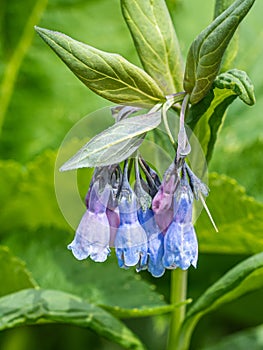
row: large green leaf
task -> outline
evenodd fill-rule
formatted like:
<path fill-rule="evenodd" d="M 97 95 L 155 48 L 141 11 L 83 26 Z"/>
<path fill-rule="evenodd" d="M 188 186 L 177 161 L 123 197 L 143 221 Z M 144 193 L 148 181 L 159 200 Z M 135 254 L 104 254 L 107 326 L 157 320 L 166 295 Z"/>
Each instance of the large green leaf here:
<path fill-rule="evenodd" d="M 236 266 L 228 272 L 213 285 L 205 291 L 199 299 L 192 306 L 187 313 L 181 329 L 180 335 L 177 347 L 178 350 L 187 350 L 189 344 L 191 335 L 193 330 L 200 318 L 209 312 L 253 291 L 257 290 L 263 287 L 263 252 L 247 259 Z"/>
<path fill-rule="evenodd" d="M 43 290 L 28 289 L 0 298 L 0 330 L 23 325 L 30 325 L 40 323 L 66 323 L 89 328 L 101 335 L 119 344 L 128 349 L 135 349 L 140 350 L 145 348 L 138 338 L 122 323 L 110 314 L 98 307 L 87 302 L 82 299 L 70 294 L 59 291 L 51 290 Z"/>
<path fill-rule="evenodd" d="M 88 87 L 99 95 L 113 102 L 123 104 L 144 107 L 149 107 L 164 99 L 163 94 L 155 82 L 148 74 L 138 67 L 132 64 L 121 56 L 117 54 L 107 53 L 77 41 L 61 33 L 37 27 L 36 26 L 36 30 L 41 37 L 55 52 L 81 81 Z"/>
<path fill-rule="evenodd" d="M 199 140 L 208 163 L 211 159 L 218 132 L 223 123 L 225 113 L 229 105 L 234 101 L 237 96 L 244 102 L 249 105 L 253 105 L 255 102 L 254 89 L 250 79 L 245 72 L 233 69 L 218 76 L 214 82 L 214 86 L 212 90 L 210 90 L 206 97 L 198 103 L 192 106 L 187 119 L 187 123 L 194 132 L 195 135 Z"/>
<path fill-rule="evenodd" d="M 138 0 L 122 0 L 121 3 L 124 17 L 127 23 L 131 33 L 140 58 L 145 70 L 152 76 L 159 85 L 165 94 L 171 94 L 182 90 L 182 62 L 180 49 L 178 41 L 166 4 L 164 0 L 146 0 L 142 1 Z"/>
<path fill-rule="evenodd" d="M 256 0 L 237 0 L 219 16 L 204 30 L 200 34 L 193 42 L 189 50 L 187 58 L 184 81 L 184 88 L 186 92 L 190 93 L 190 102 L 194 104 L 198 103 L 209 91 L 219 71 L 223 55 L 228 45 L 238 26 L 250 9 L 255 1 Z"/>
<path fill-rule="evenodd" d="M 263 205 L 252 198 L 246 195 L 244 188 L 237 184 L 235 180 L 225 176 L 214 173 L 210 175 L 209 181 L 210 193 L 207 199 L 207 204 L 219 229 L 218 233 L 215 232 L 204 210 L 197 221 L 196 227 L 199 239 L 200 247 L 200 251 L 209 253 L 251 254 L 263 251 L 263 224 L 262 220 L 263 214 Z"/>
<path fill-rule="evenodd" d="M 239 40 L 238 29 L 233 36 L 223 56 L 221 67 L 220 71 L 224 72 L 232 68 L 234 63 L 234 61 L 237 55 L 239 47 Z M 225 11 L 234 1 L 235 0 L 216 0 L 215 3 L 214 14 L 214 18 L 218 17 L 221 13 Z"/>
<path fill-rule="evenodd" d="M 261 350 L 263 347 L 263 336 L 262 338 L 263 330 L 263 324 L 254 328 L 250 328 L 250 329 L 238 332 L 226 337 L 226 338 L 221 340 L 214 345 L 209 346 L 205 346 L 202 350 L 230 350 L 234 349 L 237 350 L 248 350 L 246 349 Z"/>
<path fill-rule="evenodd" d="M 32 12 L 30 13 L 23 29 L 22 34 L 16 47 L 11 57 L 8 61 L 3 77 L 0 88 L 0 132 L 1 134 L 3 122 L 7 112 L 14 88 L 20 67 L 27 52 L 32 42 L 33 37 L 33 33 L 32 28 L 34 24 L 38 22 L 47 5 L 47 0 L 38 0 L 32 8 Z M 9 49 L 9 42 L 8 47 Z"/>
<path fill-rule="evenodd" d="M 235 0 L 215 0 L 214 17 L 215 18 L 217 17 L 223 12 L 230 6 L 231 6 L 234 1 Z"/>
<path fill-rule="evenodd" d="M 164 313 L 169 311 L 175 306 L 170 306 L 165 303 L 163 296 L 154 291 L 153 286 L 142 280 L 140 274 L 135 274 L 134 269 L 127 270 L 119 269 L 114 251 L 105 263 L 95 263 L 89 259 L 82 261 L 78 261 L 67 248 L 67 244 L 72 240 L 72 236 L 65 232 L 47 228 L 43 228 L 35 232 L 27 232 L 26 236 L 19 231 L 11 233 L 3 240 L 4 244 L 8 245 L 16 255 L 25 261 L 28 268 L 41 288 L 48 289 L 56 289 L 76 295 L 94 304 L 102 306 L 113 312 L 120 317 L 137 317 Z"/>
<path fill-rule="evenodd" d="M 10 160 L 4 161 L 0 161 L 0 169 L 1 173 L 0 182 L 1 211 L 0 212 L 1 230 L 0 235 L 6 233 L 15 228 L 35 228 L 44 225 L 53 225 L 62 228 L 67 228 L 68 226 L 64 218 L 61 214 L 56 199 L 54 185 L 54 166 L 56 158 L 56 152 L 47 151 L 25 166 L 14 161 Z"/>
<path fill-rule="evenodd" d="M 230 146 L 226 143 L 223 149 L 218 147 L 216 149 L 215 156 L 214 156 L 210 165 L 210 170 L 219 172 L 225 174 L 234 178 L 245 187 L 248 194 L 253 196 L 256 199 L 263 202 L 262 180 L 263 158 L 262 156 L 263 152 L 263 140 L 257 140 L 247 145 L 244 139 L 244 147 L 236 147 L 235 139 L 234 136 L 231 140 L 232 146 Z M 235 133 L 237 130 L 230 130 Z M 254 176 L 251 176 L 252 172 Z M 227 162 L 224 160 L 227 159 Z"/>
<path fill-rule="evenodd" d="M 23 289 L 32 288 L 36 287 L 37 285 L 29 271 L 28 271 L 24 262 L 18 258 L 12 255 L 8 247 L 0 246 L 0 256 L 1 276 L 0 293 L 0 297 L 4 295 L 12 293 Z"/>
<path fill-rule="evenodd" d="M 118 163 L 126 159 L 134 153 L 142 143 L 146 132 L 156 128 L 161 122 L 161 112 L 160 110 L 156 112 L 138 116 L 128 118 L 114 124 L 114 125 L 97 135 L 77 152 L 77 153 L 61 167 L 61 171 L 76 169 L 86 167 L 98 167 Z"/>

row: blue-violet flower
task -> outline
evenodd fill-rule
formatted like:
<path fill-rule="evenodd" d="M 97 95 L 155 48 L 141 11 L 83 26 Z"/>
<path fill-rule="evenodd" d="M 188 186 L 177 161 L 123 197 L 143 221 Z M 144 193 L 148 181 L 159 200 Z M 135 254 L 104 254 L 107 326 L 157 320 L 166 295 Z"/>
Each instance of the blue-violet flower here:
<path fill-rule="evenodd" d="M 68 246 L 68 249 L 72 250 L 73 255 L 79 260 L 83 260 L 90 256 L 91 259 L 97 262 L 104 262 L 107 258 L 110 252 L 109 246 L 110 236 L 110 228 L 108 219 L 106 213 L 106 207 L 109 197 L 111 189 L 107 183 L 101 193 L 99 190 L 99 180 L 93 183 L 90 193 L 88 203 L 88 208 L 84 214 L 76 231 L 74 239 Z"/>
<path fill-rule="evenodd" d="M 137 210 L 137 198 L 128 181 L 127 168 L 127 164 L 126 164 L 123 176 L 123 181 L 121 187 L 119 198 L 119 206 L 120 224 L 116 234 L 115 243 L 115 249 L 118 261 L 120 267 L 124 267 L 134 266 L 138 264 L 142 266 L 146 264 L 147 260 L 147 236 L 144 230 L 138 221 Z"/>
<path fill-rule="evenodd" d="M 174 268 L 178 267 L 184 270 L 188 269 L 192 265 L 196 267 L 198 256 L 198 245 L 194 228 L 192 222 L 192 216 L 193 194 L 186 175 L 184 168 L 183 169 L 182 178 L 175 193 L 174 202 L 174 218 L 167 231 L 164 238 L 164 250 L 163 263 L 166 268 Z"/>

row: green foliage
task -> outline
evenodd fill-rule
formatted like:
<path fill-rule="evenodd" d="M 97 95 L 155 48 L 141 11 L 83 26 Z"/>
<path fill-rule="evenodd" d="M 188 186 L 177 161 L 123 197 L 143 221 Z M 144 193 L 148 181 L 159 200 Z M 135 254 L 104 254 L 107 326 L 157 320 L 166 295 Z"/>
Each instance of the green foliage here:
<path fill-rule="evenodd" d="M 202 350 L 233 350 L 231 349 L 240 350 L 245 350 L 249 349 L 258 350 L 262 349 L 263 345 L 263 341 L 262 336 L 263 327 L 261 324 L 260 326 L 247 330 L 239 332 L 236 333 L 231 336 L 226 337 L 225 339 L 220 341 L 216 344 L 211 346 L 206 347 Z"/>
<path fill-rule="evenodd" d="M 252 291 L 259 289 L 263 287 L 263 252 L 247 259 L 232 269 L 221 278 L 204 293 L 193 305 L 189 310 L 183 323 L 178 344 L 178 348 L 183 349 L 187 349 L 191 334 L 196 324 L 202 316 L 215 309 Z"/>
<path fill-rule="evenodd" d="M 199 35 L 193 42 L 189 50 L 187 58 L 184 81 L 184 89 L 191 94 L 190 101 L 193 104 L 198 103 L 209 91 L 219 71 L 223 55 L 235 31 L 252 6 L 255 0 L 236 0 L 231 7 L 230 7 L 218 17 L 203 31 Z"/>
<path fill-rule="evenodd" d="M 229 89 L 235 94 L 245 103 L 249 105 L 251 105 L 255 104 L 254 86 L 253 85 L 250 79 L 247 75 L 246 72 L 235 69 L 233 69 L 219 75 L 215 80 L 214 82 L 215 86 L 219 88 L 220 89 Z"/>
<path fill-rule="evenodd" d="M 243 147 L 233 147 L 225 145 L 225 149 L 219 148 L 218 152 L 223 153 L 225 158 L 219 157 L 216 152 L 217 157 L 212 159 L 211 166 L 211 170 L 216 169 L 222 173 L 227 174 L 235 179 L 246 188 L 247 193 L 263 203 L 262 181 L 261 178 L 262 178 L 263 158 L 262 159 L 263 147 L 263 140 L 257 139 L 253 142 L 248 144 L 245 142 Z M 253 169 L 253 176 L 251 176 L 251 169 Z M 226 163 L 225 159 L 229 159 Z"/>
<path fill-rule="evenodd" d="M 19 258 L 26 262 L 27 267 L 40 287 L 44 289 L 55 289 L 76 295 L 94 304 L 104 306 L 112 311 L 119 316 L 137 317 L 166 312 L 170 309 L 164 301 L 162 296 L 154 291 L 150 285 L 143 281 L 140 275 L 136 276 L 132 270 L 125 271 L 119 268 L 113 253 L 106 264 L 100 264 L 87 260 L 80 262 L 76 260 L 66 248 L 67 244 L 72 240 L 72 236 L 64 231 L 55 230 L 51 228 L 42 228 L 36 231 L 28 231 L 26 236 L 22 234 L 20 230 L 14 231 L 3 240 Z"/>
<path fill-rule="evenodd" d="M 7 234 L 10 230 L 18 228 L 32 229 L 44 225 L 48 226 L 52 225 L 56 227 L 64 228 L 68 227 L 64 219 L 59 210 L 56 200 L 53 182 L 54 164 L 56 157 L 56 152 L 47 151 L 25 166 L 17 162 L 10 160 L 4 161 L 0 161 L 1 178 L 0 179 L 0 190 L 1 198 L 4 204 L 0 212 L 1 228 L 1 234 Z"/>
<path fill-rule="evenodd" d="M 96 49 L 92 47 L 79 42 L 61 33 L 55 32 L 45 29 L 36 27 L 35 29 L 41 37 L 67 65 L 82 82 L 92 90 L 101 96 L 115 103 L 140 106 L 141 107 L 148 107 L 153 105 L 163 99 L 162 92 L 148 74 L 126 60 L 121 55 L 107 53 Z"/>
<path fill-rule="evenodd" d="M 234 1 L 235 0 L 215 0 L 215 1 L 214 18 L 218 17 L 221 13 L 225 11 Z"/>
<path fill-rule="evenodd" d="M 93 167 L 104 166 L 121 162 L 129 157 L 136 151 L 143 141 L 145 134 L 148 131 L 157 127 L 161 122 L 161 111 L 159 111 L 125 119 L 120 121 L 96 136 L 78 151 L 79 152 L 63 165 L 61 169 L 62 171 L 86 167 Z"/>
<path fill-rule="evenodd" d="M 89 303 L 73 295 L 59 291 L 51 290 L 41 290 L 27 289 L 22 291 L 0 298 L 0 313 L 1 317 L 0 324 L 0 329 L 10 328 L 27 324 L 46 323 L 56 322 L 59 323 L 68 323 L 90 328 L 100 335 L 108 338 L 128 349 L 136 349 L 141 350 L 145 348 L 133 333 L 119 321 L 108 313 L 100 308 Z"/>
<path fill-rule="evenodd" d="M 16 81 L 19 70 L 24 57 L 32 42 L 33 38 L 32 26 L 38 21 L 44 11 L 47 4 L 47 0 L 37 0 L 28 18 L 18 42 L 17 47 L 11 57 L 8 61 L 7 67 L 4 73 L 2 83 L 0 89 L 0 133 L 4 120 L 5 114 L 8 108 L 9 103 L 13 92 L 14 85 Z M 10 47 L 10 43 L 8 43 L 9 48 L 6 50 L 8 51 Z M 3 42 L 3 46 L 7 43 Z M 3 16 L 5 19 L 5 12 Z"/>
<path fill-rule="evenodd" d="M 169 273 L 160 281 L 149 280 L 149 276 L 119 269 L 113 253 L 106 264 L 96 264 L 89 260 L 78 262 L 65 247 L 72 239 L 72 232 L 59 210 L 56 200 L 53 182 L 56 151 L 43 151 L 50 147 L 56 150 L 68 129 L 84 114 L 104 105 L 105 101 L 86 89 L 70 74 L 66 75 L 63 66 L 43 49 L 38 38 L 32 42 L 33 32 L 32 23 L 37 23 L 46 5 L 44 0 L 34 2 L 30 0 L 22 3 L 5 1 L 1 15 L 0 72 L 4 74 L 1 82 L 0 121 L 4 122 L 0 145 L 2 159 L 0 163 L 1 233 L 0 261 L 3 278 L 0 289 L 0 324 L 3 329 L 26 324 L 39 324 L 49 322 L 73 324 L 89 328 L 126 348 L 143 349 L 141 343 L 134 334 L 116 319 L 122 317 L 134 319 L 129 321 L 134 329 L 139 321 L 135 318 L 164 314 L 186 303 L 172 305 L 165 303 L 163 294 L 168 295 Z M 51 0 L 40 25 L 71 31 L 79 38 L 105 50 L 98 50 L 56 32 L 38 29 L 72 70 L 89 88 L 113 102 L 150 107 L 165 100 L 164 95 L 182 90 L 181 56 L 176 35 L 164 1 L 121 1 L 122 10 L 132 35 L 145 72 L 120 56 L 106 53 L 107 50 L 117 51 L 136 63 L 136 58 L 120 15 L 118 0 L 96 2 Z M 194 42 L 188 55 L 187 74 L 192 71 L 190 89 L 192 104 L 186 121 L 194 130 L 209 162 L 229 105 L 238 97 L 249 105 L 254 103 L 253 87 L 244 72 L 232 69 L 216 77 L 222 60 L 222 72 L 236 56 L 236 45 L 225 48 L 238 25 L 254 1 L 235 1 L 240 6 L 227 9 L 232 1 L 217 0 L 215 11 L 215 20 Z M 227 174 L 245 185 L 247 193 L 262 201 L 261 179 L 262 159 L 262 140 L 258 139 L 258 130 L 262 130 L 262 88 L 260 59 L 262 51 L 260 18 L 262 3 L 256 2 L 257 9 L 240 36 L 240 53 L 234 66 L 247 70 L 256 83 L 257 107 L 251 112 L 237 101 L 231 109 L 209 168 Z M 201 253 L 218 254 L 218 266 L 207 267 L 208 273 L 197 281 L 200 289 L 221 272 L 222 259 L 227 260 L 225 255 L 239 254 L 239 258 L 262 251 L 262 204 L 247 195 L 244 189 L 233 179 L 220 174 L 211 174 L 209 181 L 210 193 L 207 202 L 220 232 L 214 232 L 206 214 L 202 213 L 196 224 Z M 219 280 L 189 309 L 183 330 L 188 337 L 199 318 L 214 309 L 262 286 L 262 254 L 244 262 Z M 157 113 L 150 118 L 146 116 L 134 117 L 110 128 L 92 141 L 93 159 L 82 159 L 84 166 L 97 164 L 95 159 L 98 154 L 103 165 L 112 154 L 118 152 L 118 162 L 129 155 L 123 148 L 131 145 L 135 149 L 148 131 L 159 126 L 161 116 Z M 206 14 L 211 3 L 198 0 L 194 2 L 169 2 L 176 10 L 172 15 L 175 20 L 183 53 L 194 31 L 208 21 Z M 252 336 L 240 335 L 218 345 L 218 349 L 261 347 L 258 328 Z M 149 337 L 143 327 L 143 337 L 153 338 L 152 345 L 158 347 L 154 340 L 165 326 L 167 318 L 157 316 Z M 78 175 L 82 196 L 86 190 L 91 174 L 81 170 Z M 146 138 L 156 137 L 157 144 L 161 135 L 169 154 L 174 154 L 166 136 L 157 129 Z M 103 128 L 96 122 L 88 125 L 87 136 L 92 136 Z M 251 325 L 252 316 L 247 312 L 244 326 Z M 119 126 L 124 126 L 124 141 L 119 132 Z M 220 36 L 224 39 L 221 46 L 214 39 Z M 196 14 L 199 7 L 203 15 L 189 16 L 190 12 Z M 200 342 L 209 333 L 209 329 L 200 336 Z M 99 136 L 103 143 L 101 149 L 96 142 Z M 68 205 L 74 211 L 73 204 L 69 199 Z M 65 187 L 67 195 L 74 191 Z M 101 71 L 91 71 L 99 65 Z M 129 133 L 135 128 L 135 138 Z M 205 82 L 207 71 L 211 74 Z M 70 40 L 72 52 L 67 44 Z M 165 162 L 160 156 L 159 163 Z M 144 323 L 149 326 L 149 318 Z"/>
<path fill-rule="evenodd" d="M 236 32 L 233 36 L 226 50 L 222 59 L 221 70 L 223 72 L 232 68 L 234 63 L 234 61 L 238 53 L 239 43 L 238 28 Z M 214 17 L 215 18 L 217 17 L 229 7 L 235 1 L 233 0 L 215 0 Z"/>
<path fill-rule="evenodd" d="M 234 69 L 219 75 L 215 80 L 213 89 L 209 91 L 205 98 L 198 103 L 192 106 L 188 115 L 187 122 L 200 142 L 207 161 L 210 162 L 220 127 L 222 126 L 225 113 L 229 105 L 234 101 L 237 96 L 244 102 L 249 105 L 255 104 L 254 88 L 249 78 L 245 72 Z"/>
<path fill-rule="evenodd" d="M 213 208 L 213 216 L 219 230 L 218 233 L 213 232 L 211 225 L 204 210 L 198 219 L 196 227 L 199 235 L 200 248 L 203 252 L 227 254 L 251 254 L 263 251 L 263 228 L 262 224 L 263 204 L 258 202 L 253 198 L 246 195 L 244 188 L 238 185 L 236 181 L 223 175 L 212 173 L 209 178 L 210 194 L 207 200 L 207 204 L 209 208 Z"/>
<path fill-rule="evenodd" d="M 30 273 L 26 268 L 26 266 L 24 262 L 11 254 L 10 250 L 6 247 L 0 245 L 0 252 L 1 272 L 1 276 L 3 283 L 1 283 L 0 290 L 0 297 L 20 290 L 22 289 L 33 288 L 37 286 L 36 282 L 35 282 Z"/>
<path fill-rule="evenodd" d="M 122 0 L 121 3 L 124 16 L 131 33 L 141 61 L 146 72 L 152 76 L 166 95 L 174 93 L 182 90 L 182 66 L 183 64 L 178 40 L 168 11 L 164 0 L 145 1 L 131 0 Z"/>

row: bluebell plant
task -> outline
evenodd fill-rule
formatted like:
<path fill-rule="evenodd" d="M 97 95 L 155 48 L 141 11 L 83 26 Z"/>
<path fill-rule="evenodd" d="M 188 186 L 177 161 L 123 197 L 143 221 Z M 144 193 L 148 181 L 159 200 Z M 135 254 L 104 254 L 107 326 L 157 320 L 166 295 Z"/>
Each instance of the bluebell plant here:
<path fill-rule="evenodd" d="M 184 270 L 192 265 L 196 267 L 198 256 L 198 248 L 196 236 L 192 221 L 193 199 L 199 199 L 201 194 L 208 196 L 208 188 L 192 171 L 184 159 L 191 150 L 184 127 L 184 123 L 182 123 L 179 130 L 177 151 L 175 159 L 166 171 L 161 182 L 158 175 L 137 152 L 136 156 L 125 160 L 122 172 L 120 164 L 98 168 L 96 168 L 86 198 L 87 209 L 78 227 L 73 242 L 68 246 L 76 258 L 81 260 L 88 257 L 97 262 L 104 262 L 110 253 L 110 246 L 115 249 L 119 266 L 123 268 L 136 267 L 136 271 L 147 270 L 155 277 L 161 277 L 167 269 L 180 268 Z M 125 107 L 125 115 L 123 112 L 124 108 L 119 108 L 116 116 L 116 108 L 112 111 L 117 123 L 135 110 Z M 134 189 L 128 181 L 134 164 Z M 185 118 L 182 113 L 181 118 Z"/>
<path fill-rule="evenodd" d="M 144 69 L 136 66 L 121 56 L 102 51 L 77 41 L 61 33 L 37 27 L 37 32 L 81 81 L 91 90 L 117 105 L 110 109 L 116 123 L 94 137 L 61 167 L 62 171 L 91 167 L 95 169 L 86 198 L 86 210 L 77 229 L 73 240 L 68 247 L 78 260 L 89 258 L 96 262 L 104 262 L 114 249 L 120 267 L 126 269 L 133 267 L 138 272 L 146 269 L 153 277 L 161 277 L 167 269 L 174 270 L 171 274 L 171 304 L 186 302 L 186 271 L 190 266 L 197 267 L 198 257 L 198 241 L 194 225 L 194 201 L 201 201 L 208 214 L 213 225 L 217 229 L 205 202 L 210 190 L 202 179 L 203 171 L 198 178 L 195 166 L 191 167 L 190 156 L 197 153 L 188 131 L 192 130 L 201 146 L 206 162 L 210 161 L 220 127 L 223 123 L 225 111 L 237 96 L 249 106 L 255 103 L 253 86 L 246 73 L 237 69 L 230 69 L 229 58 L 236 56 L 229 44 L 239 25 L 256 0 L 216 0 L 214 20 L 192 41 L 184 65 L 179 44 L 165 0 L 120 0 L 122 10 Z M 173 312 L 168 346 L 169 350 L 176 349 L 187 350 L 190 336 L 196 322 L 186 324 L 185 305 Z M 140 151 L 141 145 L 151 131 L 156 143 L 170 152 L 172 162 L 163 174 L 145 159 Z M 157 128 L 161 125 L 166 132 L 165 141 L 158 137 Z M 174 121 L 178 116 L 178 130 L 174 126 Z M 200 164 L 204 171 L 206 164 Z M 197 314 L 195 309 L 190 316 Z"/>
<path fill-rule="evenodd" d="M 110 246 L 115 248 L 119 266 L 126 268 L 135 266 L 137 271 L 148 269 L 151 274 L 156 277 L 163 275 L 165 269 L 187 269 L 192 265 L 196 268 L 198 256 L 198 247 L 192 216 L 194 199 L 200 200 L 208 211 L 203 197 L 208 195 L 208 188 L 192 171 L 187 159 L 191 151 L 191 147 L 185 127 L 186 122 L 193 130 L 201 117 L 198 106 L 207 98 L 208 107 L 215 90 L 225 88 L 229 78 L 218 74 L 225 50 L 239 23 L 249 10 L 254 1 L 247 0 L 243 2 L 237 0 L 212 22 L 195 40 L 189 50 L 186 62 L 184 78 L 182 78 L 182 62 L 176 35 L 171 33 L 171 52 L 177 56 L 169 57 L 169 73 L 162 67 L 157 56 L 147 57 L 144 39 L 140 39 L 130 20 L 131 15 L 135 24 L 142 25 L 131 1 L 122 0 L 123 13 L 133 36 L 139 54 L 146 71 L 135 66 L 120 56 L 109 54 L 78 42 L 63 34 L 39 28 L 37 30 L 41 37 L 47 42 L 84 84 L 102 96 L 120 104 L 110 109 L 116 122 L 113 126 L 96 136 L 60 169 L 67 170 L 94 166 L 95 170 L 86 199 L 87 209 L 76 231 L 75 237 L 69 247 L 77 259 L 84 259 L 88 257 L 97 262 L 105 261 L 110 253 Z M 175 153 L 174 160 L 164 174 L 161 182 L 157 174 L 140 155 L 139 147 L 149 131 L 154 130 L 162 121 Z M 172 110 L 179 114 L 179 128 L 177 134 L 171 131 L 167 110 Z M 162 1 L 158 6 L 166 19 L 167 27 L 162 27 L 165 20 L 158 23 L 160 31 L 165 39 L 165 33 L 171 22 L 165 5 Z M 236 83 L 237 77 L 248 85 L 250 81 L 240 73 L 231 71 Z M 157 34 L 145 31 L 144 35 L 152 45 Z M 208 144 L 208 160 L 216 138 L 213 134 Z M 129 182 L 133 165 L 134 158 L 135 182 L 134 189 Z M 159 54 L 170 55 L 162 47 L 157 39 L 156 43 Z M 245 96 L 242 92 L 237 94 L 248 103 L 254 103 Z M 237 88 L 231 84 L 227 88 L 237 92 Z M 228 28 L 227 21 L 231 21 L 232 25 Z M 155 33 L 156 27 L 148 29 Z M 170 74 L 174 68 L 177 74 Z M 150 5 L 146 1 L 142 7 Z M 227 108 L 226 102 L 222 112 Z"/>

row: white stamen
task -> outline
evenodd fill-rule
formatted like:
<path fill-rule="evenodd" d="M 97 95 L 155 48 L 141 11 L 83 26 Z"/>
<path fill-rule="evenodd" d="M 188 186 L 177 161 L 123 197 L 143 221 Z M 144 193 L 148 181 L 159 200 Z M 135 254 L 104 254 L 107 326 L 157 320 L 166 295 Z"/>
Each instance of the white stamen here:
<path fill-rule="evenodd" d="M 209 210 L 201 193 L 199 193 L 199 196 L 204 207 L 211 222 L 216 232 L 218 232 L 218 229 L 215 223 Z"/>

